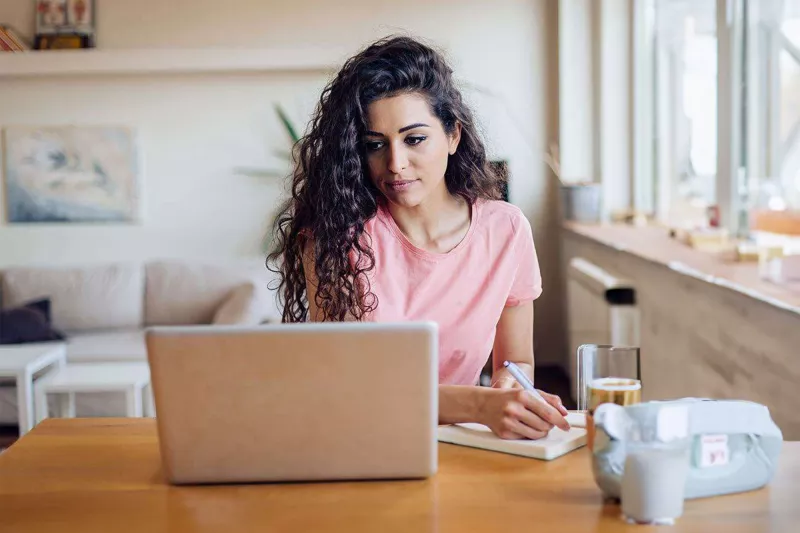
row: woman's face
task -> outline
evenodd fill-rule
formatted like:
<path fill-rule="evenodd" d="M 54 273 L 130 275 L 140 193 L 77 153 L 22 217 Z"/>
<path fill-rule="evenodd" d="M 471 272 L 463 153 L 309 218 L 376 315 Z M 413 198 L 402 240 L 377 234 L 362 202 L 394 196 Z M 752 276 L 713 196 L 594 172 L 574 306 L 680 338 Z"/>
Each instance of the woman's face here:
<path fill-rule="evenodd" d="M 444 177 L 448 162 L 448 156 L 454 154 L 460 139 L 460 124 L 457 124 L 452 135 L 448 135 L 439 119 L 433 114 L 427 101 L 423 96 L 411 93 L 376 100 L 367 107 L 368 132 L 363 140 L 365 146 L 370 178 L 373 183 L 391 202 L 406 207 L 415 207 L 423 203 L 431 194 L 447 192 Z"/>

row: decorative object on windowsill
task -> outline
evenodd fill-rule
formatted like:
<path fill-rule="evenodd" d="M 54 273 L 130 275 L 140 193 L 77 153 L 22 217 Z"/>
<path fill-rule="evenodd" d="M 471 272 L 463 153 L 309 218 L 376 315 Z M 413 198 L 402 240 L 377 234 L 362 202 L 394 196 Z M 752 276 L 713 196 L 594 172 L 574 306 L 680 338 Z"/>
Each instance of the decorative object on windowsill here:
<path fill-rule="evenodd" d="M 133 130 L 125 127 L 99 126 L 12 126 L 4 130 L 4 153 L 6 185 L 6 210 L 8 223 L 99 222 L 135 222 L 139 219 L 138 159 Z"/>
<path fill-rule="evenodd" d="M 30 43 L 25 39 L 11 26 L 0 24 L 0 51 L 17 52 L 22 51 L 26 51 L 31 49 Z"/>
<path fill-rule="evenodd" d="M 728 246 L 721 250 L 718 255 L 719 259 L 726 262 L 749 263 L 758 263 L 760 249 L 756 243 L 749 241 L 742 241 L 740 242 L 733 242 Z"/>
<path fill-rule="evenodd" d="M 730 249 L 732 245 L 729 236 L 729 232 L 724 228 L 699 227 L 697 228 L 670 228 L 670 237 L 697 250 L 706 252 L 719 253 Z"/>
<path fill-rule="evenodd" d="M 544 159 L 559 182 L 563 217 L 567 220 L 590 224 L 595 224 L 601 222 L 601 184 L 596 182 L 577 180 L 579 181 L 566 180 L 562 177 L 559 156 L 559 148 L 557 144 L 551 143 L 549 152 L 544 153 Z"/>
<path fill-rule="evenodd" d="M 652 220 L 652 214 L 634 209 L 621 209 L 612 211 L 610 218 L 611 222 L 615 223 L 626 224 L 639 227 L 647 226 L 651 224 Z"/>
<path fill-rule="evenodd" d="M 38 50 L 69 49 L 92 48 L 96 47 L 95 32 L 96 9 L 95 0 L 35 0 L 36 10 L 36 34 L 34 48 Z"/>
<path fill-rule="evenodd" d="M 800 282 L 800 253 L 790 248 L 778 245 L 768 245 L 759 247 L 758 265 L 759 267 L 759 275 L 763 280 L 772 282 L 778 284 Z"/>
<path fill-rule="evenodd" d="M 708 225 L 713 228 L 717 228 L 720 227 L 720 210 L 718 205 L 712 205 L 707 208 L 707 217 Z"/>

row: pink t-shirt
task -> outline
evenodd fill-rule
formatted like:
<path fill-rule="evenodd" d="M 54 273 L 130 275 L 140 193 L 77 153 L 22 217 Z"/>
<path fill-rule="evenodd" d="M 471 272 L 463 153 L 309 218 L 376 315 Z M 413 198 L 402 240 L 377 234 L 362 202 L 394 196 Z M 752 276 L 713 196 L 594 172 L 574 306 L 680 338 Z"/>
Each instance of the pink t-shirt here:
<path fill-rule="evenodd" d="M 444 254 L 433 253 L 416 247 L 405 237 L 386 208 L 381 205 L 377 215 L 367 222 L 365 232 L 371 236 L 376 268 L 369 274 L 372 292 L 378 297 L 377 308 L 366 320 L 385 322 L 425 320 L 436 322 L 439 328 L 439 383 L 444 384 L 474 385 L 492 350 L 498 321 L 504 308 L 536 299 L 541 293 L 541 277 L 530 224 L 519 208 L 506 202 L 479 200 L 473 207 L 471 224 L 465 237 L 454 249 Z"/>

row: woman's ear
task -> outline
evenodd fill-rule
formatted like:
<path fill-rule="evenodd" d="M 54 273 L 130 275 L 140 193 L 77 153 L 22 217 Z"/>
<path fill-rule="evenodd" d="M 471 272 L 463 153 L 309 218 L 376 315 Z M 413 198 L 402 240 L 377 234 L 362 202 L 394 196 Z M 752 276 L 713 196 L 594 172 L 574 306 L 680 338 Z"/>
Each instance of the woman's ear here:
<path fill-rule="evenodd" d="M 454 127 L 453 132 L 449 136 L 449 154 L 452 155 L 455 153 L 460 142 L 461 135 L 461 131 L 462 127 L 460 122 L 456 121 Z"/>

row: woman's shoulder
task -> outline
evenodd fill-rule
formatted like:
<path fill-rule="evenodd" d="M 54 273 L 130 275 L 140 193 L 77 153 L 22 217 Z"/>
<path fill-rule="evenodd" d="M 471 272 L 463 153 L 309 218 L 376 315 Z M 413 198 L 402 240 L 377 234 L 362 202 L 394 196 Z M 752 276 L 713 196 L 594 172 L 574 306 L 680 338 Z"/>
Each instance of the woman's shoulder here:
<path fill-rule="evenodd" d="M 507 232 L 511 234 L 516 234 L 521 230 L 530 229 L 530 224 L 527 218 L 519 207 L 505 201 L 499 200 L 478 200 L 478 206 L 480 213 L 480 220 L 482 225 L 489 227 L 493 233 L 500 232 Z"/>

